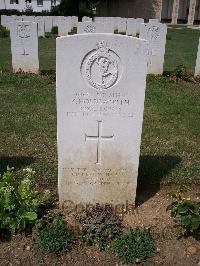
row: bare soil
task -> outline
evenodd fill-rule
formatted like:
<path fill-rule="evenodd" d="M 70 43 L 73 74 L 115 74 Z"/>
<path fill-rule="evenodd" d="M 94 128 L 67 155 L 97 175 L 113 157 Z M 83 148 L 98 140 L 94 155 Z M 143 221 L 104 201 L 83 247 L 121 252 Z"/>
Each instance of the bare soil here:
<path fill-rule="evenodd" d="M 170 214 L 166 212 L 166 208 L 172 200 L 168 193 L 172 190 L 172 186 L 165 186 L 161 187 L 151 185 L 150 187 L 142 188 L 143 193 L 140 192 L 140 187 L 138 188 L 137 197 L 137 207 L 131 212 L 125 214 L 123 219 L 126 229 L 141 226 L 151 228 L 155 236 L 156 248 L 156 253 L 142 265 L 165 265 L 196 266 L 200 265 L 200 241 L 192 237 L 177 239 L 173 220 L 170 216 Z M 23 233 L 9 237 L 4 235 L 4 239 L 1 235 L 0 250 L 0 266 L 22 265 L 24 266 L 35 265 L 49 265 L 53 266 L 62 265 L 92 266 L 97 265 L 114 266 L 121 265 L 120 261 L 114 253 L 108 250 L 101 252 L 95 247 L 86 247 L 81 242 L 77 242 L 76 245 L 71 252 L 59 256 L 51 255 L 52 254 L 43 255 L 38 251 L 35 242 L 35 234 L 27 233 Z M 193 185 L 190 192 L 184 196 L 192 196 L 195 200 L 199 200 L 200 192 L 200 185 Z M 70 220 L 70 216 L 66 218 Z"/>

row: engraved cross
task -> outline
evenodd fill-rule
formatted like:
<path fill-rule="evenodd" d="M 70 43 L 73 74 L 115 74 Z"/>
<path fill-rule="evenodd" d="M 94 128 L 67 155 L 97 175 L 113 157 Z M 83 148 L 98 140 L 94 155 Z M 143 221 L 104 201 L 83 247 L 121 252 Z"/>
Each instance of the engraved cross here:
<path fill-rule="evenodd" d="M 114 135 L 110 136 L 103 136 L 102 133 L 102 121 L 97 121 L 98 125 L 98 131 L 97 136 L 87 136 L 89 135 L 85 134 L 85 141 L 90 140 L 97 140 L 97 157 L 96 164 L 101 164 L 101 148 L 102 140 L 112 140 L 114 137 Z"/>
<path fill-rule="evenodd" d="M 20 54 L 25 56 L 30 54 L 27 53 L 26 54 L 26 50 L 25 48 L 23 54 Z"/>

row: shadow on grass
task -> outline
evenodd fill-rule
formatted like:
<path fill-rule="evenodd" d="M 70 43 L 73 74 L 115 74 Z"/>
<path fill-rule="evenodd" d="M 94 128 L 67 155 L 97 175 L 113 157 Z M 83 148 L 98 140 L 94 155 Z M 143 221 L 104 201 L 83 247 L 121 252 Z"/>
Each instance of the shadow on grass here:
<path fill-rule="evenodd" d="M 12 167 L 16 168 L 14 169 L 19 169 L 23 167 L 25 167 L 29 165 L 35 161 L 36 160 L 32 157 L 20 156 L 14 156 L 10 157 L 6 156 L 2 156 L 1 158 L 0 156 L 0 173 L 1 175 L 6 171 L 7 167 L 7 166 Z"/>
<path fill-rule="evenodd" d="M 138 182 L 136 196 L 136 206 L 139 206 L 150 198 L 154 196 L 160 189 L 160 184 L 161 182 L 169 172 L 173 169 L 181 162 L 181 158 L 176 156 L 141 156 L 140 159 L 138 178 Z"/>

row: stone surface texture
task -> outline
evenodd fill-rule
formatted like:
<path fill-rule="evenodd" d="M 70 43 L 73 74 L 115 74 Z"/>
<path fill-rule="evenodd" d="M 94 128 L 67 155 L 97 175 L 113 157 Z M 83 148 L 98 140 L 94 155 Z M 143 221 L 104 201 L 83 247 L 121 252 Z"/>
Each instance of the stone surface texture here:
<path fill-rule="evenodd" d="M 19 22 L 11 23 L 10 28 L 11 46 L 13 71 L 18 72 L 22 71 L 23 72 L 38 73 L 39 71 L 38 47 L 37 25 L 37 23 L 30 22 L 26 22 L 22 21 L 23 22 Z"/>
<path fill-rule="evenodd" d="M 62 207 L 72 204 L 94 204 L 99 203 L 104 204 L 108 203 L 113 205 L 129 203 L 134 203 L 136 192 L 140 149 L 143 115 L 146 82 L 148 42 L 137 38 L 120 35 L 98 33 L 100 34 L 83 34 L 57 38 L 57 55 L 56 59 L 57 69 L 57 131 L 58 153 L 58 186 L 60 203 Z"/>
<path fill-rule="evenodd" d="M 149 41 L 149 47 L 148 68 L 148 74 L 153 74 L 158 75 L 163 73 L 163 69 L 165 50 L 166 40 L 167 30 L 167 26 L 164 24 L 154 22 L 151 23 L 145 23 L 141 24 L 140 31 L 140 39 L 144 39 Z"/>

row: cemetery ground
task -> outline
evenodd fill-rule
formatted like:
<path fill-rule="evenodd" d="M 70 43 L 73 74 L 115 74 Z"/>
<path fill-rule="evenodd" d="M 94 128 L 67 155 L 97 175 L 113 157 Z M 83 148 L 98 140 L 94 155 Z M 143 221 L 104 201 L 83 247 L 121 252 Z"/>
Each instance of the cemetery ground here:
<path fill-rule="evenodd" d="M 193 80 L 190 75 L 194 70 L 199 35 L 199 31 L 184 28 L 180 30 L 176 29 L 168 29 L 167 46 L 165 61 L 165 74 L 161 77 L 148 76 L 147 83 L 139 173 L 137 195 L 137 208 L 130 213 L 124 215 L 125 230 L 139 226 L 151 228 L 155 240 L 156 250 L 152 257 L 146 261 L 143 265 L 200 265 L 200 242 L 192 236 L 178 239 L 176 233 L 174 222 L 166 208 L 172 201 L 169 193 L 181 184 L 185 184 L 190 188 L 183 196 L 198 200 L 200 188 L 199 171 L 199 157 L 200 143 L 199 138 L 200 86 L 198 80 Z M 11 74 L 11 65 L 10 44 L 8 38 L 0 38 L 0 97 L 1 101 L 0 112 L 1 129 L 0 134 L 0 174 L 5 171 L 7 165 L 15 167 L 16 173 L 16 178 L 21 179 L 22 168 L 31 167 L 37 172 L 34 181 L 40 191 L 48 188 L 51 192 L 53 204 L 50 208 L 54 210 L 58 208 L 57 188 L 56 116 L 55 93 L 55 38 L 52 36 L 45 39 L 39 39 L 41 75 Z M 11 237 L 2 234 L 0 245 L 0 265 L 120 265 L 120 261 L 112 251 L 108 250 L 100 252 L 95 246 L 89 247 L 77 241 L 71 252 L 65 253 L 60 256 L 50 255 L 41 255 L 36 246 L 35 241 L 36 236 L 34 226 L 32 232 L 26 231 Z M 70 224 L 74 225 L 74 218 L 68 214 L 67 219 Z"/>

